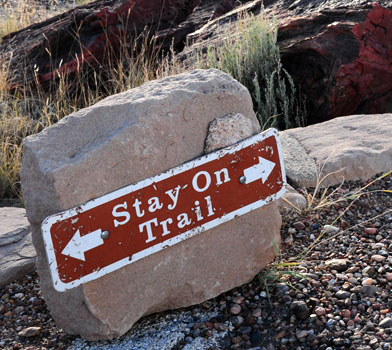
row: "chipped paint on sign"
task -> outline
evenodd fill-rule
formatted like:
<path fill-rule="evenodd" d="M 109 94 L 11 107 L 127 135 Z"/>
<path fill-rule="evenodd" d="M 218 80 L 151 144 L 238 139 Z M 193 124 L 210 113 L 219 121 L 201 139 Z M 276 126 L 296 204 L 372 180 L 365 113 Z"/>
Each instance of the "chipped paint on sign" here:
<path fill-rule="evenodd" d="M 236 144 L 191 161 L 160 174 L 125 187 L 76 207 L 49 217 L 42 223 L 42 230 L 53 283 L 56 290 L 63 291 L 93 280 L 180 242 L 267 204 L 283 195 L 286 181 L 281 148 L 276 129 L 270 129 L 265 132 L 249 138 Z"/>

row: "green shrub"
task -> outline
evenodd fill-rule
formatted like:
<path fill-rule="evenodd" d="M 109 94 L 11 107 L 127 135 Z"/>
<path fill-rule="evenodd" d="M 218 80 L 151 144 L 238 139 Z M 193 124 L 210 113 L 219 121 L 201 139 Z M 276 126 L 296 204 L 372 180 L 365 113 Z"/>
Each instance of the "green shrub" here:
<path fill-rule="evenodd" d="M 256 113 L 263 129 L 270 127 L 276 127 L 280 129 L 286 129 L 298 126 L 303 126 L 305 121 L 305 110 L 299 102 L 298 95 L 294 83 L 287 71 L 282 68 L 277 41 L 277 22 L 267 18 L 261 14 L 257 16 L 245 14 L 240 17 L 233 35 L 217 41 L 209 46 L 206 53 L 200 52 L 196 54 L 195 66 L 199 68 L 217 68 L 229 74 L 249 89 L 253 100 Z"/>

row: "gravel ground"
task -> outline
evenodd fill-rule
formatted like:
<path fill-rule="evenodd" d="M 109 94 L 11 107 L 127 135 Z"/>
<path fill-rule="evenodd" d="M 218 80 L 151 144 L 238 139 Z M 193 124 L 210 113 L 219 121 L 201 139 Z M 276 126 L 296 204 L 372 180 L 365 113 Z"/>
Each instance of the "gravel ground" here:
<path fill-rule="evenodd" d="M 67 335 L 57 328 L 50 316 L 40 293 L 38 275 L 27 276 L 0 289 L 0 349 L 67 349 L 71 350 L 92 349 L 140 349 L 205 350 L 220 349 L 287 350 L 318 349 L 322 350 L 341 349 L 369 350 L 374 349 L 387 350 L 392 348 L 392 194 L 379 190 L 392 190 L 392 177 L 388 176 L 365 189 L 370 192 L 353 203 L 349 200 L 336 203 L 323 209 L 285 216 L 282 228 L 282 246 L 275 264 L 251 282 L 195 307 L 146 317 L 139 322 L 124 336 L 114 341 L 96 342 L 86 342 L 79 338 Z M 348 196 L 367 184 L 357 182 L 347 184 L 336 191 L 336 198 Z M 281 263 L 289 261 L 299 264 L 288 266 Z M 349 207 L 342 217 L 337 222 L 333 221 Z"/>

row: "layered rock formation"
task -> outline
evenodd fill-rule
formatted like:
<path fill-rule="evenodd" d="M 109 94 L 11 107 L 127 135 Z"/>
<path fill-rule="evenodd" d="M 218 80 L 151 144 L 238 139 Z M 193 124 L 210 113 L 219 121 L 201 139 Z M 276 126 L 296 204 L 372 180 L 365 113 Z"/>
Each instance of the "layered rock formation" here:
<path fill-rule="evenodd" d="M 31 83 L 37 80 L 45 85 L 54 80 L 60 75 L 68 75 L 72 80 L 72 75 L 85 67 L 98 70 L 111 59 L 115 59 L 119 55 L 121 50 L 133 50 L 136 39 L 141 32 L 156 36 L 156 47 L 162 49 L 168 49 L 172 43 L 181 46 L 187 34 L 192 32 L 208 21 L 223 14 L 234 7 L 235 0 L 206 1 L 196 0 L 161 0 L 147 1 L 125 0 L 100 0 L 76 8 L 40 23 L 34 24 L 24 29 L 9 34 L 2 38 L 2 44 L 0 48 L 0 55 L 10 61 L 10 69 L 9 84 L 12 89 Z"/>
<path fill-rule="evenodd" d="M 253 1 L 215 0 L 175 0 L 165 1 L 159 0 L 140 2 L 132 0 L 100 0 L 73 10 L 4 37 L 0 49 L 0 54 L 9 58 L 11 71 L 9 84 L 12 88 L 35 80 L 35 76 L 44 85 L 56 78 L 60 73 L 71 76 L 84 65 L 98 70 L 110 54 L 116 56 L 124 42 L 130 42 L 147 27 L 155 39 L 156 47 L 166 49 L 173 43 L 178 52 L 183 49 L 185 41 L 191 44 L 184 49 L 183 56 L 232 32 L 232 21 L 237 21 L 239 13 L 244 11 L 258 15 L 263 5 L 266 13 L 277 17 L 279 25 L 279 41 L 283 64 L 307 99 L 309 112 L 308 119 L 309 124 L 327 120 L 342 115 L 391 112 L 392 78 L 392 56 L 391 52 L 392 32 L 392 0 L 382 0 L 372 3 L 363 0 L 354 2 L 329 0 L 318 2 L 306 0 L 257 0 Z"/>
<path fill-rule="evenodd" d="M 392 1 L 381 1 L 371 4 L 365 1 L 354 2 L 344 1 L 281 1 L 264 1 L 265 12 L 276 17 L 279 25 L 279 34 L 278 38 L 283 66 L 290 74 L 306 98 L 308 110 L 308 123 L 312 124 L 339 116 L 363 113 L 380 113 L 392 111 L 391 99 L 392 95 L 391 71 L 392 57 L 391 53 L 392 31 Z M 232 31 L 232 21 L 238 20 L 238 14 L 245 11 L 258 16 L 263 2 L 255 0 L 215 20 L 208 23 L 195 33 L 189 34 L 187 38 L 191 45 L 182 53 L 185 57 L 191 55 L 194 50 L 199 50 Z"/>

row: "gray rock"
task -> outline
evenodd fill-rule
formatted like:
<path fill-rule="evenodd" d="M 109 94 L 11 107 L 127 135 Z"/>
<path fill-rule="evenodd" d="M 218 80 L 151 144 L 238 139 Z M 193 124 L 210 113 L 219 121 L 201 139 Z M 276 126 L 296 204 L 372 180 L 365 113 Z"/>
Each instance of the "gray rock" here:
<path fill-rule="evenodd" d="M 147 317 L 138 322 L 130 331 L 120 338 L 112 340 L 87 342 L 80 338 L 76 339 L 71 346 L 66 349 L 70 350 L 80 350 L 84 349 L 95 350 L 142 350 L 146 349 L 151 350 L 168 350 L 182 348 L 185 336 L 184 329 L 189 328 L 195 322 L 204 322 L 215 316 L 217 313 L 203 311 L 194 307 L 191 311 L 182 312 L 178 311 L 173 311 L 162 314 L 158 314 Z M 215 332 L 207 339 L 200 337 L 195 337 L 190 343 L 186 345 L 188 350 L 204 350 L 213 347 L 218 347 L 222 334 L 227 334 L 227 331 L 220 333 Z"/>
<path fill-rule="evenodd" d="M 6 207 L 0 207 L 0 214 L 0 286 L 4 285 L 10 282 L 34 271 L 35 267 L 35 261 L 36 253 L 32 242 L 30 225 L 27 220 L 25 210 L 22 208 Z"/>
<path fill-rule="evenodd" d="M 323 227 L 323 231 L 325 231 L 327 233 L 335 233 L 339 232 L 340 229 L 338 227 L 331 225 L 324 225 Z"/>
<path fill-rule="evenodd" d="M 347 259 L 332 259 L 325 262 L 326 267 L 330 269 L 331 270 L 335 270 L 339 272 L 344 271 L 346 270 L 348 266 Z"/>
<path fill-rule="evenodd" d="M 140 317 L 157 312 L 197 304 L 252 279 L 275 256 L 274 247 L 279 244 L 281 219 L 276 204 L 272 203 L 191 238 L 111 273 L 65 292 L 58 292 L 53 288 L 40 228 L 42 220 L 48 216 L 154 175 L 202 155 L 206 139 L 211 139 L 210 148 L 221 147 L 226 139 L 232 141 L 233 130 L 214 138 L 207 135 L 209 124 L 216 119 L 232 113 L 240 113 L 251 121 L 253 135 L 259 131 L 249 92 L 244 87 L 226 74 L 216 70 L 198 70 L 145 84 L 138 88 L 109 97 L 89 108 L 79 111 L 39 134 L 25 140 L 21 174 L 23 191 L 28 217 L 33 229 L 33 239 L 38 255 L 37 266 L 41 279 L 42 292 L 54 318 L 59 326 L 69 333 L 80 334 L 87 339 L 113 338 L 125 333 Z M 233 260 L 237 266 L 233 270 Z"/>
<path fill-rule="evenodd" d="M 310 313 L 310 311 L 306 303 L 302 301 L 293 301 L 295 302 L 291 303 L 290 308 L 294 313 L 296 317 L 300 320 L 304 320 L 309 317 Z"/>
<path fill-rule="evenodd" d="M 255 130 L 259 130 L 260 127 L 256 121 L 250 119 L 239 113 L 230 113 L 226 115 L 215 119 L 209 124 L 208 133 L 205 143 L 205 147 L 204 149 L 206 154 L 229 145 L 234 144 L 253 135 Z"/>
<path fill-rule="evenodd" d="M 335 295 L 337 297 L 335 298 L 341 299 L 345 299 L 350 297 L 350 293 L 349 292 L 340 290 L 341 291 L 337 291 Z"/>
<path fill-rule="evenodd" d="M 392 160 L 392 122 L 392 114 L 380 114 L 376 115 L 360 115 L 346 116 L 303 128 L 291 129 L 280 133 L 282 144 L 287 176 L 297 184 L 307 187 L 314 187 L 317 183 L 317 177 L 328 175 L 323 181 L 322 186 L 338 184 L 345 180 L 366 180 L 379 173 L 390 171 Z"/>
<path fill-rule="evenodd" d="M 306 150 L 297 139 L 295 134 L 290 132 L 290 130 L 280 132 L 279 134 L 281 142 L 287 178 L 294 182 L 297 186 L 312 187 L 317 181 L 318 170 L 317 165 L 313 159 L 309 157 Z M 303 130 L 301 128 L 293 130 Z"/>
<path fill-rule="evenodd" d="M 302 195 L 291 186 L 288 183 L 286 186 L 286 192 L 282 197 L 277 200 L 277 204 L 280 212 L 283 216 L 293 211 L 301 212 L 303 210 L 307 208 L 307 201 L 303 195 Z"/>
<path fill-rule="evenodd" d="M 388 317 L 386 317 L 386 318 L 382 320 L 379 324 L 379 327 L 386 328 L 391 328 L 392 326 L 392 318 Z"/>
<path fill-rule="evenodd" d="M 379 288 L 375 286 L 371 285 L 366 285 L 361 288 L 361 294 L 363 294 L 369 296 L 375 296 L 379 290 Z"/>
<path fill-rule="evenodd" d="M 375 275 L 376 273 L 376 272 L 375 268 L 371 266 L 368 266 L 362 270 L 362 274 L 363 276 L 367 276 L 371 277 Z"/>
<path fill-rule="evenodd" d="M 42 328 L 40 327 L 29 327 L 24 329 L 17 333 L 21 337 L 29 338 L 30 337 L 34 337 L 40 334 L 42 330 Z"/>

